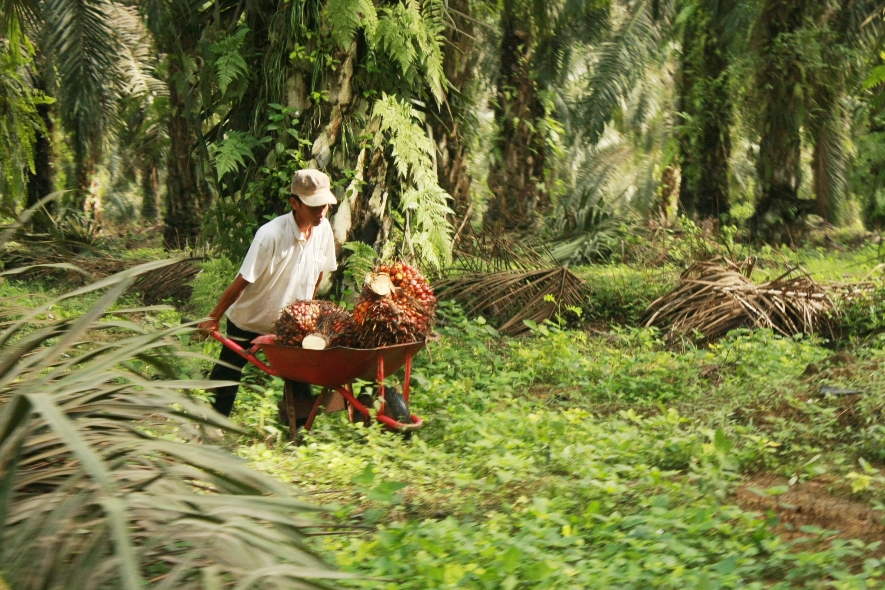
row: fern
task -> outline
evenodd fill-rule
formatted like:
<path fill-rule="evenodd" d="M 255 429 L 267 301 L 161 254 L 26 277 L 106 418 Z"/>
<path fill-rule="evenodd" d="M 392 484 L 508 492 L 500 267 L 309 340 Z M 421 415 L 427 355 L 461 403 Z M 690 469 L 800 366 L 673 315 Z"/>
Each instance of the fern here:
<path fill-rule="evenodd" d="M 371 246 L 359 241 L 354 241 L 343 244 L 343 248 L 351 253 L 346 259 L 344 275 L 346 279 L 354 285 L 357 292 L 364 282 L 366 276 L 374 267 L 379 257 L 377 253 Z"/>
<path fill-rule="evenodd" d="M 416 61 L 418 55 L 415 41 L 422 27 L 420 12 L 411 1 L 408 5 L 400 3 L 382 9 L 383 16 L 379 21 L 376 37 L 373 38 L 377 45 L 389 55 L 392 60 L 398 64 L 405 75 Z"/>
<path fill-rule="evenodd" d="M 228 131 L 220 142 L 210 145 L 210 150 L 219 180 L 228 172 L 235 171 L 245 164 L 245 157 L 254 161 L 253 149 L 262 143 L 248 132 L 234 131 Z"/>
<path fill-rule="evenodd" d="M 407 187 L 401 195 L 400 208 L 405 217 L 405 228 L 404 239 L 407 246 L 428 264 L 438 267 L 451 259 L 451 238 L 452 228 L 446 217 L 453 212 L 448 205 L 449 196 L 438 184 L 433 165 L 434 145 L 418 123 L 422 121 L 422 115 L 407 104 L 393 96 L 384 94 L 374 105 L 373 114 L 379 121 L 379 129 L 375 138 L 375 147 L 382 147 L 387 140 L 392 153 L 397 173 Z"/>
<path fill-rule="evenodd" d="M 885 83 L 885 65 L 881 65 L 872 69 L 866 79 L 864 80 L 863 85 L 864 89 L 871 89 Z"/>
<path fill-rule="evenodd" d="M 325 13 L 327 21 L 331 29 L 331 35 L 340 48 L 345 48 L 350 45 L 358 28 L 363 27 L 368 38 L 374 38 L 378 24 L 378 17 L 376 9 L 371 0 L 329 0 Z"/>
<path fill-rule="evenodd" d="M 423 56 L 423 62 L 425 74 L 428 84 L 438 104 L 443 103 L 445 99 L 444 88 L 445 76 L 443 66 L 443 54 L 442 47 L 445 40 L 442 33 L 444 29 L 445 5 L 441 0 L 424 0 L 422 8 L 422 20 L 425 25 L 418 36 L 417 40 Z"/>
<path fill-rule="evenodd" d="M 2 206 L 10 212 L 18 205 L 13 198 L 25 193 L 27 184 L 26 171 L 34 172 L 34 147 L 37 131 L 45 133 L 42 121 L 37 111 L 37 105 L 53 103 L 52 99 L 30 88 L 23 73 L 30 65 L 30 45 L 23 44 L 25 51 L 20 51 L 18 41 L 13 39 L 0 46 L 0 194 L 4 195 Z"/>
<path fill-rule="evenodd" d="M 373 47 L 386 53 L 400 68 L 405 77 L 411 77 L 415 71 L 423 71 L 424 77 L 437 103 L 440 104 L 445 101 L 442 38 L 444 10 L 440 0 L 425 0 L 424 7 L 415 0 L 409 0 L 382 9 L 382 13 L 374 35 L 369 36 L 369 40 Z"/>
<path fill-rule="evenodd" d="M 240 78 L 248 76 L 248 65 L 240 53 L 249 29 L 243 26 L 234 35 L 225 37 L 210 46 L 211 51 L 218 56 L 215 61 L 216 78 L 222 95 L 225 95 L 231 83 Z"/>
<path fill-rule="evenodd" d="M 421 189 L 413 188 L 405 191 L 401 198 L 401 208 L 406 212 L 410 227 L 406 235 L 411 247 L 418 250 L 425 261 L 438 269 L 445 262 L 450 262 L 451 242 L 451 227 L 446 218 L 452 212 L 447 203 L 450 197 L 438 184 Z"/>

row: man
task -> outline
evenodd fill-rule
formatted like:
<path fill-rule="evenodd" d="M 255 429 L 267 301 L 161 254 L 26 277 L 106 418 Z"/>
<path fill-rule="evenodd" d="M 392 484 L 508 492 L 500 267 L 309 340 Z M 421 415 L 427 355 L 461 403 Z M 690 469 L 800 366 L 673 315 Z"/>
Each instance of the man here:
<path fill-rule="evenodd" d="M 261 334 L 273 333 L 275 322 L 283 308 L 294 301 L 314 299 L 324 273 L 337 269 L 333 232 L 326 216 L 329 206 L 338 202 L 330 189 L 330 178 L 319 170 L 300 170 L 294 174 L 291 186 L 291 213 L 278 217 L 259 228 L 236 278 L 222 294 L 217 305 L 198 328 L 206 332 L 220 330 L 220 318 L 227 314 L 227 335 L 244 346 Z M 222 347 L 220 360 L 236 368 L 216 364 L 210 376 L 212 380 L 239 381 L 246 361 L 227 347 Z M 215 388 L 214 409 L 226 416 L 231 414 L 239 385 Z M 309 392 L 309 385 L 299 383 L 300 395 Z"/>

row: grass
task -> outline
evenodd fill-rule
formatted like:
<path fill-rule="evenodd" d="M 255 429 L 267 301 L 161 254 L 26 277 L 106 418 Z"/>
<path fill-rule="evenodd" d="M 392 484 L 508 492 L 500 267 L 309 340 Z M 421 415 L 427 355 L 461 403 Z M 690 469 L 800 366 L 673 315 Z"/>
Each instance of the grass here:
<path fill-rule="evenodd" d="M 805 248 L 795 251 L 786 248 L 774 249 L 767 247 L 762 249 L 758 254 L 767 264 L 766 271 L 774 277 L 776 272 L 782 272 L 791 266 L 801 266 L 818 282 L 837 282 L 861 280 L 871 275 L 881 277 L 882 273 L 879 267 L 885 260 L 885 251 L 880 244 L 867 244 L 860 247 L 836 253 L 829 249 L 821 247 Z"/>

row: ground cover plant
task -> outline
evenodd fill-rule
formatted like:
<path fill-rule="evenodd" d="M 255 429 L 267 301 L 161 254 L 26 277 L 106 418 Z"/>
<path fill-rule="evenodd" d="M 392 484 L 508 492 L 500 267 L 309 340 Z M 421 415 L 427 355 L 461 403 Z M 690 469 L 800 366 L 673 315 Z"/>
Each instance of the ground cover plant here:
<path fill-rule="evenodd" d="M 397 438 L 326 418 L 303 447 L 274 447 L 262 442 L 241 445 L 238 450 L 260 468 L 317 491 L 342 490 L 329 495 L 342 506 L 340 515 L 369 527 L 366 534 L 325 543 L 343 568 L 394 578 L 389 588 L 451 588 L 714 587 L 864 587 L 878 585 L 882 572 L 874 522 L 861 540 L 847 540 L 819 525 L 801 523 L 802 534 L 785 541 L 774 529 L 778 513 L 744 510 L 733 492 L 744 489 L 741 474 L 763 472 L 783 476 L 756 493 L 771 499 L 806 480 L 825 478 L 835 495 L 851 496 L 851 483 L 865 472 L 860 460 L 878 462 L 874 449 L 883 441 L 874 420 L 882 406 L 883 390 L 875 379 L 861 378 L 868 395 L 858 399 L 860 424 L 848 431 L 840 426 L 839 399 L 817 398 L 817 382 L 858 386 L 857 381 L 824 368 L 811 384 L 803 374 L 809 365 L 828 366 L 834 355 L 817 340 L 783 338 L 767 332 L 739 332 L 710 350 L 663 350 L 658 334 L 647 330 L 625 330 L 602 339 L 548 326 L 529 339 L 509 340 L 495 336 L 482 321 L 451 315 L 442 341 L 415 372 L 421 385 L 414 409 L 431 420 L 406 446 Z M 863 499 L 882 499 L 882 489 L 870 480 Z"/>
<path fill-rule="evenodd" d="M 409 439 L 347 422 L 342 414 L 322 415 L 301 446 L 292 446 L 276 415 L 283 384 L 256 371 L 248 372 L 232 418 L 245 432 L 224 438 L 226 449 L 328 511 L 320 524 L 341 534 L 307 539 L 311 548 L 338 568 L 361 578 L 337 582 L 344 587 L 401 588 L 771 588 L 869 588 L 885 584 L 885 555 L 879 541 L 885 534 L 885 426 L 885 385 L 878 369 L 885 355 L 885 341 L 878 339 L 879 315 L 860 303 L 851 337 L 838 344 L 816 336 L 785 337 L 766 330 L 737 330 L 703 348 L 689 341 L 667 342 L 661 332 L 621 322 L 593 320 L 578 328 L 567 322 L 529 323 L 527 337 L 505 338 L 483 317 L 469 317 L 455 305 L 443 301 L 438 318 L 441 337 L 416 359 L 412 408 L 427 424 Z M 640 296 L 658 288 L 642 277 L 676 277 L 676 270 L 649 271 L 635 265 L 577 268 L 579 275 L 594 278 L 586 309 L 608 310 L 613 318 L 634 293 Z M 46 304 L 58 295 L 55 284 L 4 281 L 0 294 L 19 305 Z M 150 332 L 171 330 L 198 310 L 169 307 L 131 314 L 129 319 Z M 101 296 L 97 293 L 80 299 L 56 301 L 46 312 L 65 322 L 88 312 Z M 209 363 L 196 357 L 180 357 L 172 366 L 177 377 L 198 386 Z M 182 337 L 178 342 L 192 353 L 213 353 L 216 345 Z M 213 289 L 204 275 L 193 302 Z M 134 293 L 108 311 L 138 304 Z M 198 390 L 194 399 L 210 399 Z"/>
<path fill-rule="evenodd" d="M 272 408 L 280 393 L 276 385 L 241 402 L 239 418 L 253 425 L 253 435 L 240 440 L 236 451 L 263 470 L 317 493 L 338 508 L 339 519 L 365 527 L 362 534 L 331 538 L 322 545 L 343 569 L 391 579 L 387 582 L 352 582 L 362 587 L 417 588 L 750 587 L 878 587 L 885 572 L 880 542 L 885 494 L 880 470 L 885 433 L 880 424 L 885 392 L 876 370 L 882 354 L 875 342 L 843 352 L 814 337 L 785 338 L 768 331 L 736 331 L 708 348 L 665 346 L 661 334 L 650 329 L 616 328 L 605 334 L 563 329 L 553 323 L 534 327 L 532 336 L 516 339 L 502 337 L 481 318 L 468 318 L 450 306 L 444 308 L 443 338 L 416 367 L 413 410 L 429 422 L 407 443 L 380 431 L 347 424 L 340 416 L 324 416 L 300 448 L 277 444 L 273 430 L 255 421 L 256 407 Z"/>

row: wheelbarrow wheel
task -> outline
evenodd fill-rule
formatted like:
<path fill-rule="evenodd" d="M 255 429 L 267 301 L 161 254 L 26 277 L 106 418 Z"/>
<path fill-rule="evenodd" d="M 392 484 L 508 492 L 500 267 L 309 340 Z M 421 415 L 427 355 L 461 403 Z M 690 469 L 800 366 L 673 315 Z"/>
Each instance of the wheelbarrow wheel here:
<path fill-rule="evenodd" d="M 408 405 L 403 395 L 398 389 L 391 387 L 387 387 L 384 392 L 385 402 L 385 408 L 384 413 L 388 416 L 401 423 L 408 424 L 413 423 Z"/>

